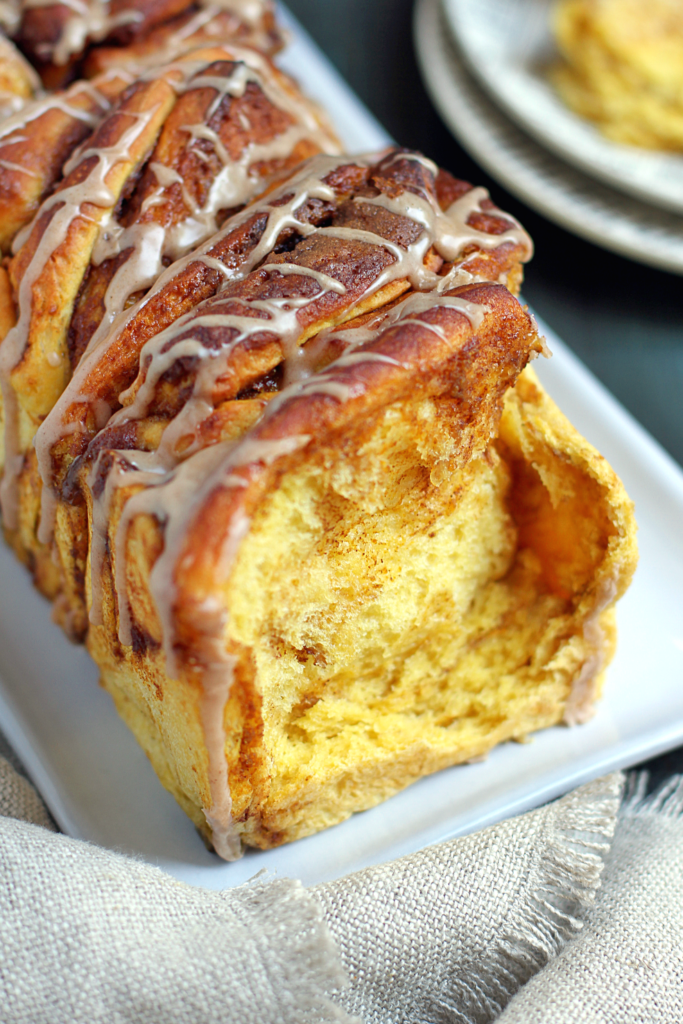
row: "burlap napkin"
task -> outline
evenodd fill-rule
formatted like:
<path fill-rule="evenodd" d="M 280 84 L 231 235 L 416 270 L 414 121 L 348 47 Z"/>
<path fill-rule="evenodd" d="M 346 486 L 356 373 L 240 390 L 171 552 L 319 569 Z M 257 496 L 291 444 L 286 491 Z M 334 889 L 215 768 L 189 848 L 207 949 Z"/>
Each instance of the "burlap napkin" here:
<path fill-rule="evenodd" d="M 680 1024 L 683 1020 L 683 776 L 675 777 L 650 799 L 643 799 L 646 779 L 641 775 L 633 784 L 620 811 L 618 823 L 598 896 L 581 932 L 545 970 L 534 976 L 512 1001 L 500 1018 L 500 1024 L 639 1024 Z"/>
<path fill-rule="evenodd" d="M 611 851 L 621 780 L 617 774 L 587 785 L 549 806 L 478 833 L 307 891 L 297 881 L 264 879 L 221 893 L 194 889 L 145 864 L 46 830 L 50 820 L 35 793 L 4 759 L 0 764 L 0 855 L 0 1020 L 5 1024 L 60 1024 L 66 1022 L 152 1024 L 362 1022 L 390 1024 L 503 1021 L 507 1022 L 682 1021 L 683 822 L 681 785 L 654 801 L 632 792 L 621 810 Z M 606 854 L 608 859 L 605 881 L 591 910 Z"/>

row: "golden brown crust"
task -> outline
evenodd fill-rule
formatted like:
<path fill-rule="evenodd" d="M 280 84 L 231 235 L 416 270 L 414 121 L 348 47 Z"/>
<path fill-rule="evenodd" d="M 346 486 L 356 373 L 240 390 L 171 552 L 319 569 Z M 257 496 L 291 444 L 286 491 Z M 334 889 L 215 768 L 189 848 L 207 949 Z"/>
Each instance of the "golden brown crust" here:
<path fill-rule="evenodd" d="M 11 41 L 0 34 L 0 113 L 4 118 L 19 110 L 29 100 L 33 97 L 39 86 L 39 79 L 31 66 Z"/>
<path fill-rule="evenodd" d="M 374 284 L 395 261 L 395 255 L 380 243 L 335 235 L 334 230 L 368 232 L 404 249 L 416 241 L 423 229 L 416 222 L 361 200 L 403 191 L 433 189 L 430 170 L 411 160 L 397 161 L 391 155 L 373 166 L 340 162 L 321 179 L 334 191 L 334 201 L 305 200 L 297 211 L 297 222 L 333 232 L 314 232 L 296 241 L 297 234 L 288 227 L 273 242 L 273 251 L 261 259 L 270 269 L 256 269 L 241 281 L 235 273 L 258 246 L 266 230 L 272 195 L 266 195 L 263 205 L 230 222 L 205 250 L 212 263 L 187 258 L 161 288 L 156 289 L 108 346 L 105 359 L 94 360 L 80 383 L 81 392 L 116 410 L 121 392 L 127 390 L 125 404 L 131 405 L 145 381 L 147 366 L 139 364 L 139 355 L 146 343 L 195 308 L 197 317 L 243 312 L 243 302 L 311 298 L 297 315 L 300 345 L 322 329 L 333 326 L 374 308 L 385 306 L 411 286 L 404 277 L 376 290 Z M 235 346 L 226 372 L 217 383 L 211 400 L 217 404 L 245 389 L 282 361 L 282 347 L 276 337 L 266 329 Z M 83 453 L 97 429 L 91 404 L 77 401 L 63 411 L 64 420 L 87 424 L 87 429 L 61 437 L 53 452 L 56 481 L 64 480 L 72 461 Z M 462 265 L 495 280 L 519 265 L 525 255 L 524 242 L 505 242 L 484 252 L 473 244 L 464 255 Z M 158 383 L 163 415 L 169 417 L 177 413 L 177 401 L 196 371 L 196 363 L 177 364 Z M 185 331 L 174 340 L 177 344 L 190 335 L 205 339 L 214 350 L 232 346 L 238 332 L 235 328 L 196 328 L 191 318 Z M 474 212 L 469 223 L 493 236 L 509 231 L 510 221 L 503 216 L 482 216 Z M 313 277 L 290 272 L 293 267 L 334 276 L 344 290 L 321 292 Z M 456 184 L 444 202 L 472 191 L 467 183 Z M 441 267 L 444 261 L 435 252 L 427 258 L 426 266 Z M 239 279 L 227 286 L 220 264 Z M 275 203 L 286 201 L 292 194 L 284 184 Z M 288 275 L 279 274 L 276 267 L 287 263 Z"/>
<path fill-rule="evenodd" d="M 31 281 L 31 311 L 27 342 L 23 355 L 12 371 L 11 382 L 22 406 L 38 425 L 52 408 L 70 378 L 67 336 L 76 297 L 91 256 L 101 221 L 117 204 L 128 179 L 142 163 L 175 101 L 175 94 L 171 84 L 164 78 L 148 83 L 137 83 L 127 89 L 116 110 L 96 130 L 83 157 L 58 186 L 50 206 L 39 214 L 31 233 L 10 266 L 10 274 L 15 293 L 20 294 L 24 277 L 42 245 L 49 245 L 50 254 L 43 264 L 40 274 Z M 135 133 L 117 161 L 104 172 L 103 185 L 110 203 L 103 205 L 100 193 L 96 197 L 100 202 L 88 201 L 88 193 L 67 225 L 66 232 L 57 234 L 57 245 L 53 247 L 48 240 L 54 223 L 71 202 L 70 195 L 63 206 L 59 200 L 61 193 L 67 195 L 88 178 L 100 158 L 90 151 L 117 148 L 131 131 Z M 46 364 L 45 351 L 56 353 L 57 358 Z"/>
<path fill-rule="evenodd" d="M 284 107 L 278 107 L 254 81 L 250 83 L 241 96 L 228 97 L 213 111 L 217 91 L 212 87 L 201 88 L 202 79 L 229 79 L 238 66 L 236 62 L 222 59 L 204 66 L 190 82 L 166 120 L 157 144 L 118 221 L 124 227 L 158 225 L 164 232 L 189 219 L 195 209 L 202 209 L 211 201 L 210 192 L 228 159 L 237 165 L 251 146 L 265 148 L 275 139 L 295 127 L 295 117 Z M 72 368 L 76 366 L 105 314 L 105 295 L 112 278 L 131 255 L 130 248 L 88 269 L 70 325 L 69 346 Z M 304 137 L 294 143 L 286 154 L 259 162 L 256 172 L 265 185 L 273 176 L 289 170 L 317 151 L 314 140 Z M 193 146 L 188 149 L 188 125 L 206 125 L 208 138 L 197 137 Z M 236 201 L 218 211 L 217 226 L 243 203 Z M 283 91 L 293 91 L 289 80 L 268 65 Z M 169 183 L 159 180 L 159 164 L 172 182 L 163 192 L 163 203 L 157 199 L 161 186 Z M 192 60 L 205 61 L 213 54 L 221 53 L 215 50 L 197 51 Z M 237 190 L 233 199 L 242 199 Z M 255 182 L 252 191 L 259 187 Z"/>
<path fill-rule="evenodd" d="M 81 155 L 67 163 L 67 173 L 41 207 L 31 231 L 10 264 L 14 293 L 6 298 L 19 312 L 19 323 L 2 344 L 3 391 L 12 407 L 8 416 L 3 409 L 3 439 L 10 437 L 10 468 L 31 450 L 36 429 L 52 408 L 99 323 L 116 312 L 116 301 L 126 303 L 125 279 L 111 299 L 106 294 L 118 266 L 126 273 L 128 259 L 139 251 L 140 236 L 116 258 L 101 260 L 98 254 L 106 240 L 100 225 L 106 222 L 114 232 L 158 227 L 166 238 L 175 225 L 191 234 L 170 241 L 182 254 L 199 232 L 211 233 L 212 216 L 219 218 L 269 184 L 272 178 L 324 146 L 334 148 L 336 142 L 290 80 L 261 55 L 241 49 L 238 63 L 224 46 L 193 52 L 191 59 L 127 87 L 114 112 L 105 109 L 129 79 L 106 72 L 94 83 L 78 83 L 65 93 L 47 98 L 20 129 L 27 142 L 14 142 L 17 131 L 7 136 L 7 151 L 19 169 L 0 167 L 0 198 L 4 187 L 9 208 L 6 241 L 30 218 L 41 195 L 53 188 L 55 175 L 79 141 Z M 40 485 L 40 475 L 32 457 L 14 479 L 4 479 L 5 528 L 23 559 L 33 566 L 36 581 L 51 580 L 44 590 L 52 599 L 60 588 L 54 585 L 54 553 L 36 537 L 40 516 L 22 506 Z M 84 605 L 84 554 L 75 540 L 83 531 L 82 508 L 63 515 L 66 526 L 56 539 L 62 576 L 59 616 L 71 635 L 83 639 L 88 621 Z M 229 171 L 232 160 L 240 174 L 224 212 L 210 189 Z M 33 190 L 16 188 L 21 161 L 27 163 Z M 246 77 L 243 95 L 229 96 L 229 81 Z M 254 162 L 241 168 L 239 161 L 253 151 Z M 46 133 L 49 147 L 35 145 L 39 134 Z M 228 86 L 227 95 L 217 95 L 222 81 Z M 139 282 L 143 293 L 155 277 Z M 164 188 L 155 176 L 163 172 Z M 102 162 L 110 166 L 101 176 Z"/>
<path fill-rule="evenodd" d="M 127 0 L 113 0 L 106 6 L 91 2 L 84 5 L 85 14 L 69 5 L 58 3 L 24 8 L 15 37 L 20 46 L 38 70 L 47 88 L 59 88 L 76 76 L 79 64 L 89 43 L 104 36 L 118 37 L 124 43 L 151 30 L 159 23 L 174 17 L 187 5 L 186 0 L 148 0 L 143 4 L 132 4 Z"/>
<path fill-rule="evenodd" d="M 260 55 L 241 52 L 241 58 L 254 62 L 242 96 L 216 97 L 216 84 L 245 68 L 224 48 L 196 51 L 186 66 L 195 79 L 183 83 L 183 61 L 155 78 L 134 82 L 83 145 L 87 155 L 71 168 L 42 207 L 31 232 L 10 265 L 17 303 L 23 302 L 28 332 L 12 368 L 12 383 L 35 427 L 51 408 L 104 314 L 103 300 L 114 273 L 133 253 L 132 249 L 95 267 L 90 261 L 96 239 L 102 242 L 99 225 L 116 211 L 119 229 L 184 226 L 197 214 L 201 221 L 191 229 L 210 234 L 212 221 L 207 211 L 215 200 L 209 193 L 232 160 L 241 175 L 237 188 L 211 216 L 222 217 L 285 170 L 324 145 L 335 146 L 291 81 Z M 122 90 L 123 80 L 107 74 L 94 84 L 80 83 L 63 95 L 44 101 L 45 110 L 6 136 L 5 147 L 13 166 L 0 166 L 0 202 L 4 194 L 7 209 L 5 245 L 11 241 L 16 229 L 28 221 L 39 201 L 52 186 L 65 157 L 90 133 L 95 115 Z M 103 153 L 111 152 L 114 162 L 100 182 L 97 178 Z M 239 160 L 253 150 L 264 157 L 240 170 Z M 159 166 L 165 175 L 163 189 L 158 185 Z M 36 138 L 42 135 L 49 145 L 37 147 Z M 52 224 L 69 216 L 65 228 Z M 175 247 L 191 247 L 182 237 Z M 29 267 L 31 282 L 23 285 Z M 188 135 L 188 125 L 200 135 Z M 134 118 L 142 127 L 136 134 Z M 151 282 L 140 281 L 144 291 Z M 58 201 L 65 194 L 66 207 Z M 114 148 L 120 144 L 120 160 Z"/>
<path fill-rule="evenodd" d="M 17 232 L 31 220 L 41 203 L 61 177 L 63 166 L 78 145 L 88 137 L 99 120 L 103 118 L 128 83 L 126 76 L 108 74 L 90 84 L 78 83 L 62 93 L 35 101 L 25 107 L 4 124 L 0 141 L 0 251 L 7 253 Z"/>

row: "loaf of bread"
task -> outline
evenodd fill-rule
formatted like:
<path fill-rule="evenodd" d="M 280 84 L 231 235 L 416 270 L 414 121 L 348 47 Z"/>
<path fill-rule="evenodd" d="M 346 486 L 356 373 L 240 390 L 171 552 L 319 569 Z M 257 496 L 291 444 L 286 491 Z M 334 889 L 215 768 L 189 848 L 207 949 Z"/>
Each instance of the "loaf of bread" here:
<path fill-rule="evenodd" d="M 456 179 L 417 152 L 398 149 L 345 157 L 319 113 L 262 53 L 228 45 L 194 51 L 138 78 L 102 63 L 97 78 L 35 100 L 0 129 L 0 197 L 7 215 L 3 249 L 14 254 L 0 274 L 0 378 L 2 390 L 3 531 L 72 639 L 85 642 L 120 713 L 141 743 L 159 776 L 219 855 L 232 860 L 245 844 L 265 849 L 320 830 L 375 804 L 431 771 L 485 755 L 494 745 L 558 722 L 579 723 L 589 716 L 615 645 L 614 603 L 628 585 L 636 560 L 632 506 L 614 472 L 546 397 L 528 362 L 548 350 L 517 295 L 532 243 L 516 220 L 496 208 L 485 190 Z"/>

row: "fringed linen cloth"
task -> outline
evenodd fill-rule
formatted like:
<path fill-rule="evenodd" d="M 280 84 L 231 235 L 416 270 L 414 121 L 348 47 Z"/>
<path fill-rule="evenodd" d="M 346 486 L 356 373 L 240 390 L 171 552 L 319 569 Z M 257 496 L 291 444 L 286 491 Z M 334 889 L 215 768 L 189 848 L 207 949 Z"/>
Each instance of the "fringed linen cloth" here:
<path fill-rule="evenodd" d="M 0 758 L 0 1018 L 4 1024 L 224 1024 L 358 1024 L 481 1024 L 499 1019 L 504 1024 L 633 1024 L 683 1022 L 683 785 L 676 779 L 658 796 L 645 799 L 643 783 L 631 788 L 619 810 L 622 778 L 616 774 L 589 784 L 550 805 L 482 831 L 308 890 L 292 879 L 262 879 L 219 893 L 192 888 L 141 862 L 59 835 L 34 787 L 4 758 Z"/>

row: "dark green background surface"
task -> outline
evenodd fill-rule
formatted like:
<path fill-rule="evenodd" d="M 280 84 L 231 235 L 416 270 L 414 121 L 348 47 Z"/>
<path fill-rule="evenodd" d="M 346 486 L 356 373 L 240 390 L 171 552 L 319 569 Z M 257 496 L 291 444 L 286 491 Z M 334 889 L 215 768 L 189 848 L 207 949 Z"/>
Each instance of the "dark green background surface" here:
<path fill-rule="evenodd" d="M 432 105 L 420 81 L 412 43 L 412 0 L 289 0 L 287 4 L 375 116 L 400 144 L 420 149 L 458 176 L 488 186 L 496 203 L 519 217 L 534 239 L 537 253 L 525 273 L 524 295 L 535 309 L 634 415 L 679 462 L 683 465 L 683 279 L 618 257 L 577 238 L 531 211 L 480 170 L 448 132 Z M 683 748 L 649 764 L 653 783 L 673 771 L 683 771 Z"/>

